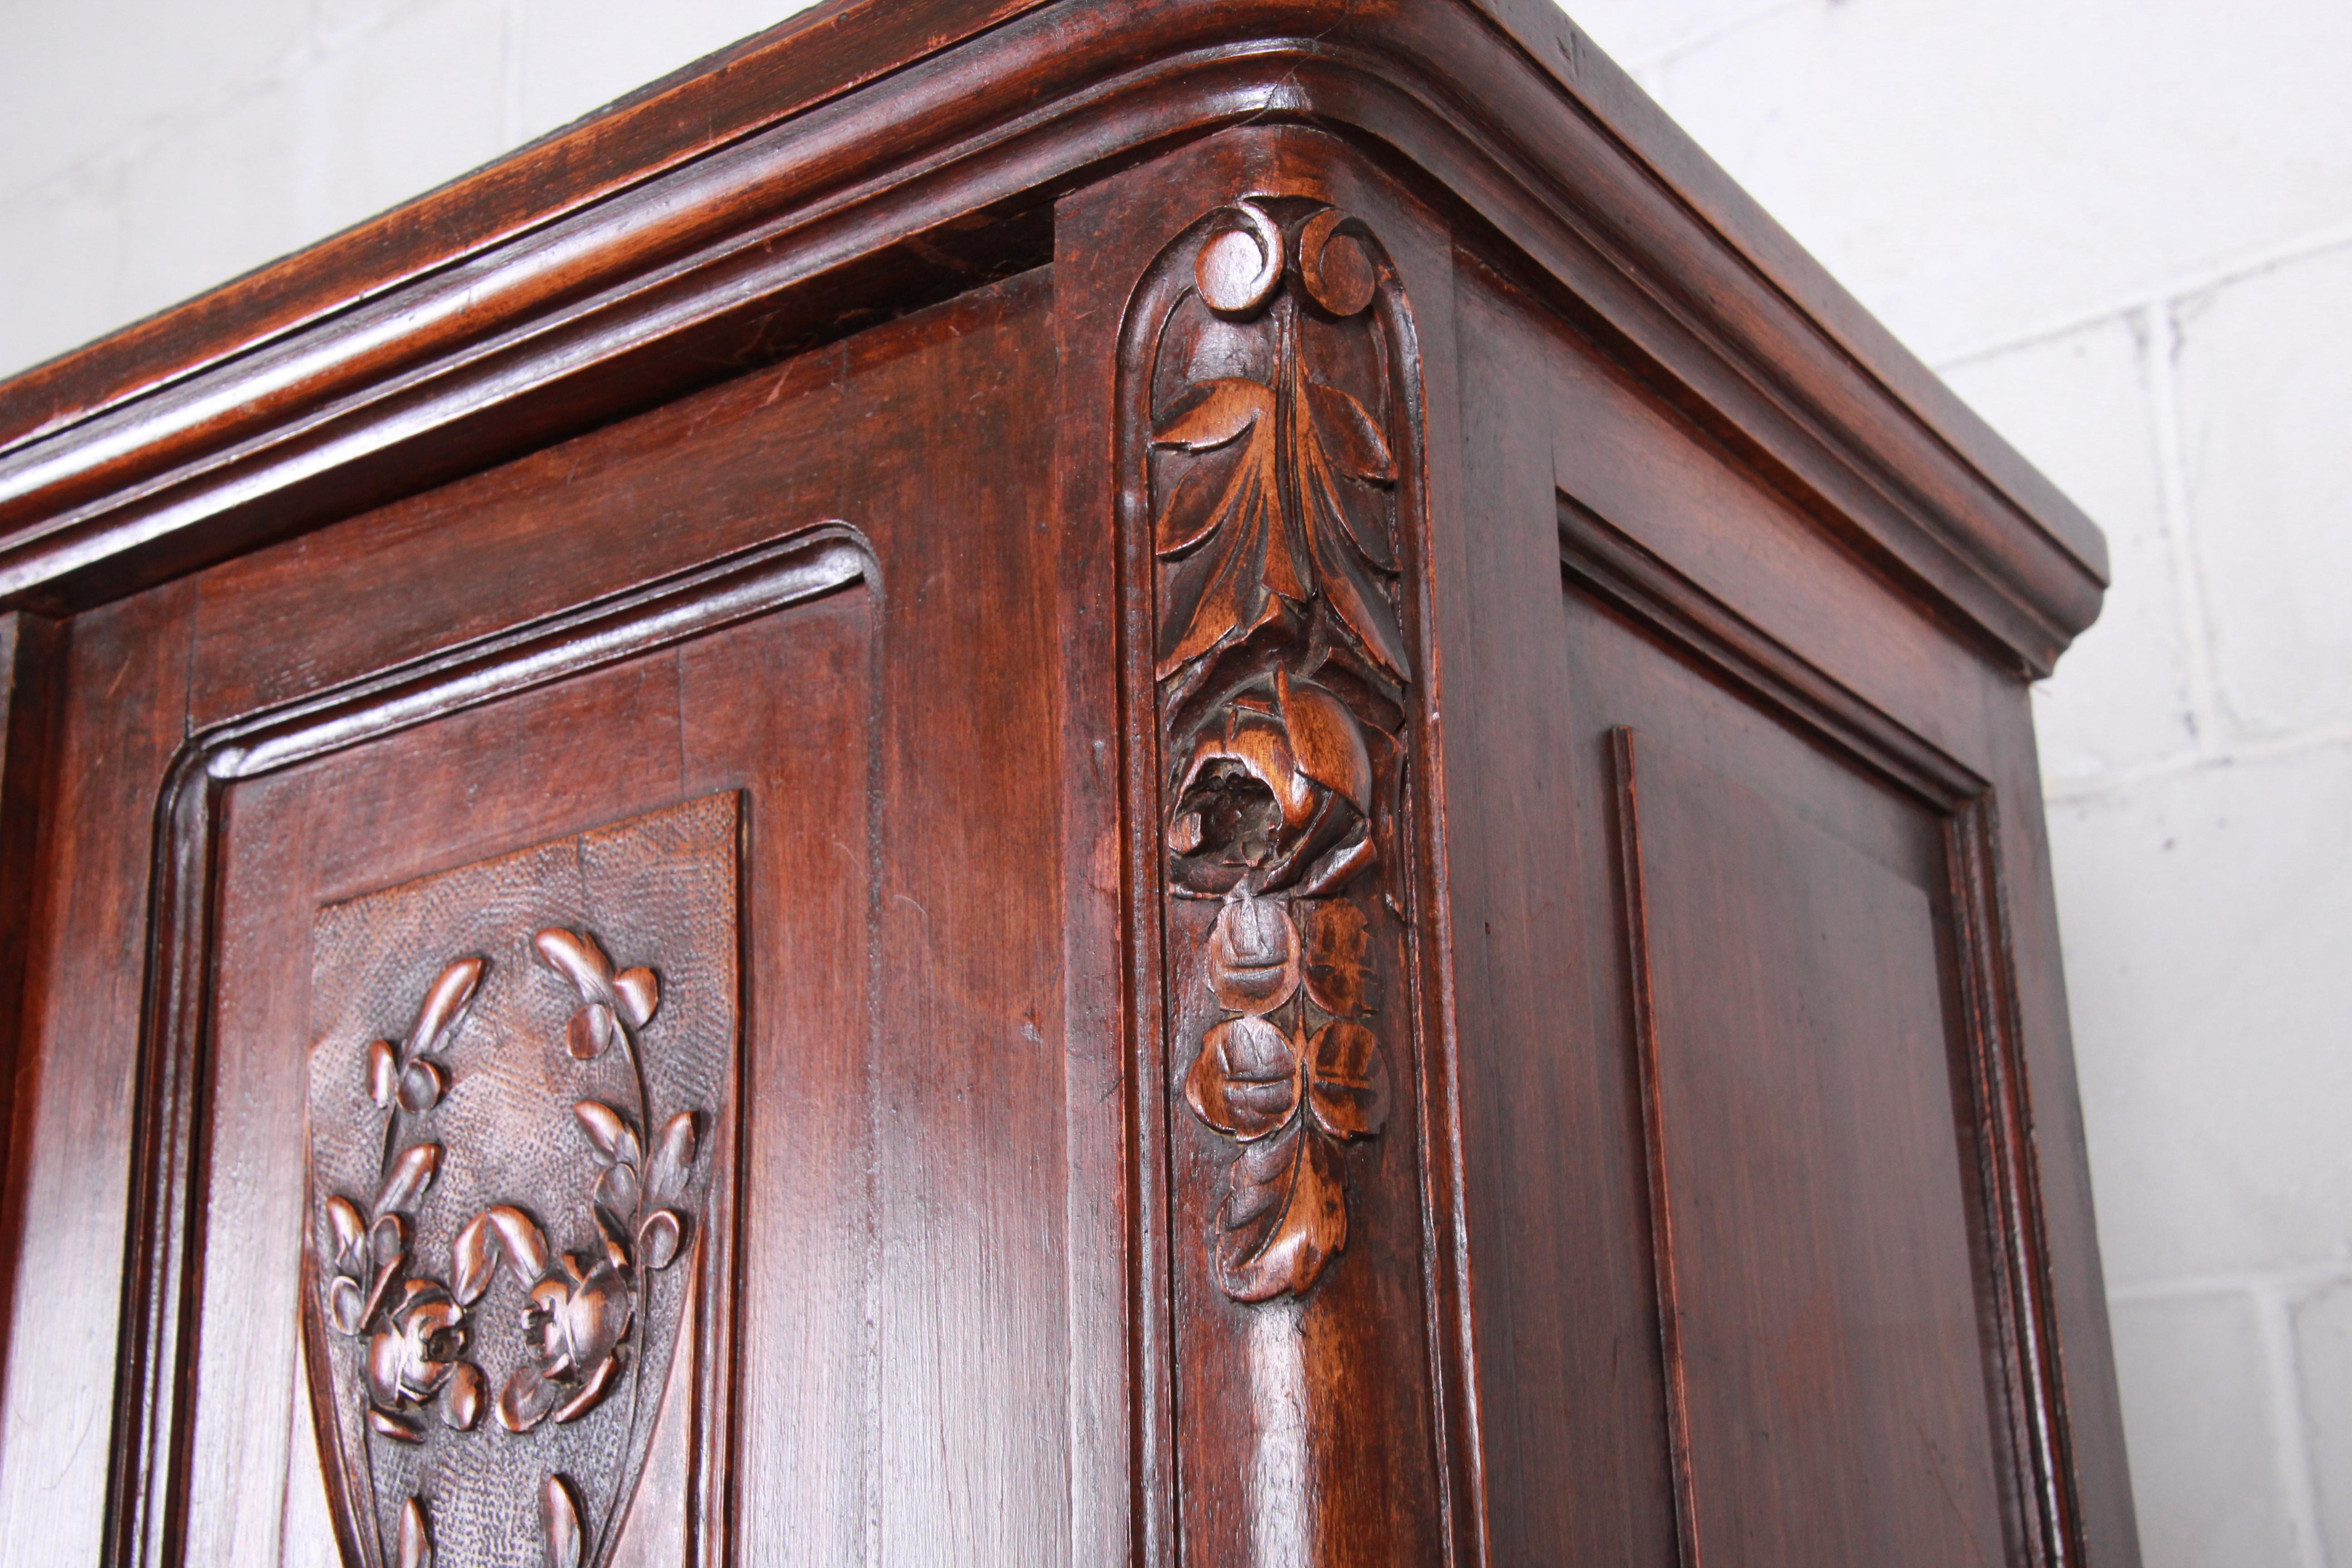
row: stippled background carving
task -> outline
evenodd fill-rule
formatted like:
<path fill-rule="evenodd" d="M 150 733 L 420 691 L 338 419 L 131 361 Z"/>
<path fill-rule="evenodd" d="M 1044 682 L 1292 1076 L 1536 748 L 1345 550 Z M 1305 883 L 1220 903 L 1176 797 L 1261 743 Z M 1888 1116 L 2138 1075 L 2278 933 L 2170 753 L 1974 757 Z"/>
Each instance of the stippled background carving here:
<path fill-rule="evenodd" d="M 347 1552 L 361 1563 L 415 1563 L 428 1547 L 441 1562 L 530 1565 L 564 1558 L 565 1505 L 577 1514 L 573 1562 L 594 1564 L 610 1557 L 660 1413 L 675 1355 L 693 1356 L 693 1308 L 714 1177 L 732 1158 L 719 1146 L 735 1077 L 738 1037 L 737 796 L 713 795 L 321 909 L 314 924 L 305 1337 L 321 1453 Z M 627 1297 L 628 1322 L 601 1398 L 576 1415 L 512 1430 L 494 1408 L 517 1370 L 545 1360 L 545 1326 L 603 1266 L 604 1288 Z M 627 1226 L 599 1220 L 593 1199 L 612 1164 L 573 1108 L 585 1100 L 613 1108 L 635 1134 L 650 1189 L 663 1127 L 688 1112 L 696 1136 L 690 1161 L 661 1198 L 683 1220 L 684 1246 L 658 1268 Z M 533 944 L 544 931 L 579 932 L 622 971 L 650 970 L 659 1003 L 612 1048 L 583 1060 L 566 1035 L 584 994 Z M 373 1222 L 383 1209 L 403 1213 L 406 1257 L 358 1332 L 337 1326 L 331 1293 L 342 1248 L 327 1209 L 338 1195 Z M 547 1246 L 540 1327 L 525 1323 L 536 1260 L 505 1256 L 477 1300 L 436 1302 L 453 1285 L 452 1246 L 469 1219 L 503 1205 L 534 1221 Z M 371 1093 L 370 1053 L 378 1040 L 431 1055 L 447 1085 L 429 1109 L 383 1108 Z M 460 1012 L 428 1041 L 414 1042 L 420 1005 L 454 963 L 483 961 Z M 383 1204 L 386 1175 L 406 1149 L 438 1146 L 430 1184 L 404 1203 Z M 415 1402 L 380 1397 L 393 1362 L 404 1363 Z M 424 1318 L 400 1344 L 404 1300 L 421 1304 Z M 382 1273 L 381 1246 L 359 1271 Z M 405 1421 L 419 1441 L 387 1430 Z"/>

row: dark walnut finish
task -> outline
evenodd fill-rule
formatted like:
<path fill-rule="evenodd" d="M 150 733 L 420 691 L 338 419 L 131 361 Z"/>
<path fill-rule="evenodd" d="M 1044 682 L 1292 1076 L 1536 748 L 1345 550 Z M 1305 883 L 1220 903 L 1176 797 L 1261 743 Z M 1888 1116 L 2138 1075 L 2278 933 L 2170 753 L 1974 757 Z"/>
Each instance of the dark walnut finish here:
<path fill-rule="evenodd" d="M 316 1215 L 303 1321 L 311 1392 L 348 1557 L 415 1568 L 429 1549 L 454 1562 L 609 1562 L 664 1399 L 691 1308 L 714 1163 L 706 1147 L 736 1058 L 736 797 L 721 795 L 326 908 L 315 926 L 309 1110 L 310 1205 Z M 615 968 L 596 931 L 661 948 L 661 967 Z M 689 1363 L 724 1352 L 690 1345 Z"/>
<path fill-rule="evenodd" d="M 8 1051 L 0 1241 L 0 1564 L 839 1563 L 2134 1565 L 2137 1559 L 2063 1009 L 2026 691 L 2098 607 L 2098 533 L 1874 326 L 1550 8 L 1533 0 L 870 0 L 824 6 L 402 210 L 0 387 L 0 1046 Z"/>

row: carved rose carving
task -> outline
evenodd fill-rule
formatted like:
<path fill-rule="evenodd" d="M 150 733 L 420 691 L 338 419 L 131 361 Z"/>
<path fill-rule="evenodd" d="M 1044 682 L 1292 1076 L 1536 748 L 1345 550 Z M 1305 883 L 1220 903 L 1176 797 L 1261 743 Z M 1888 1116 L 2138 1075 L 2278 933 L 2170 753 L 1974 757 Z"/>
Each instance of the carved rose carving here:
<path fill-rule="evenodd" d="M 383 1316 L 372 1336 L 368 1355 L 368 1388 L 379 1409 L 390 1413 L 433 1399 L 449 1380 L 465 1343 L 463 1315 L 442 1286 L 431 1279 L 416 1279 L 404 1283 L 400 1304 Z"/>
<path fill-rule="evenodd" d="M 561 1426 L 593 1411 L 626 1366 L 646 1272 L 666 1269 L 677 1257 L 690 1221 L 680 1205 L 696 1157 L 695 1113 L 680 1110 L 666 1121 L 649 1158 L 630 1118 L 602 1100 L 582 1100 L 571 1109 L 593 1152 L 598 1175 L 582 1197 L 593 1243 L 586 1252 L 556 1252 L 541 1223 L 522 1204 L 492 1204 L 458 1226 L 450 1246 L 447 1282 L 415 1269 L 414 1224 L 450 1151 L 415 1132 L 461 1086 L 447 1049 L 486 972 L 487 960 L 467 956 L 447 964 L 428 989 L 404 1042 L 374 1041 L 365 1054 L 368 1098 L 382 1117 L 383 1178 L 365 1213 L 350 1196 L 331 1193 L 321 1199 L 323 1318 L 337 1333 L 364 1340 L 365 1426 L 382 1439 L 411 1447 L 427 1441 L 422 1410 L 439 1401 L 443 1424 L 456 1434 L 474 1432 L 487 1402 L 488 1378 L 468 1360 L 468 1319 L 504 1272 L 524 1297 L 520 1317 L 532 1357 L 511 1368 L 494 1402 L 499 1428 L 519 1436 L 551 1418 Z M 563 1036 L 567 1055 L 583 1064 L 617 1051 L 628 1059 L 642 1121 L 646 1109 L 634 1037 L 659 1009 L 660 984 L 649 967 L 616 972 L 591 935 L 551 927 L 534 935 L 531 949 L 579 997 Z M 582 1532 L 577 1505 L 566 1483 L 551 1475 L 541 1502 L 548 1552 L 556 1560 L 579 1562 Z M 433 1552 L 424 1503 L 412 1496 L 400 1512 L 396 1555 L 404 1566 L 426 1563 Z"/>
<path fill-rule="evenodd" d="M 1398 397 L 1381 299 L 1389 266 L 1361 222 L 1328 205 L 1268 198 L 1223 208 L 1197 229 L 1191 285 L 1170 308 L 1151 375 L 1151 509 L 1169 888 L 1175 898 L 1219 900 L 1204 942 L 1175 961 L 1199 977 L 1220 1008 L 1193 1040 L 1181 1089 L 1198 1121 L 1235 1145 L 1213 1217 L 1213 1270 L 1230 1297 L 1253 1301 L 1308 1289 L 1348 1239 L 1346 1147 L 1381 1132 L 1391 1100 L 1387 1065 L 1376 1030 L 1378 869 L 1402 793 L 1403 701 L 1412 673 L 1395 597 Z"/>

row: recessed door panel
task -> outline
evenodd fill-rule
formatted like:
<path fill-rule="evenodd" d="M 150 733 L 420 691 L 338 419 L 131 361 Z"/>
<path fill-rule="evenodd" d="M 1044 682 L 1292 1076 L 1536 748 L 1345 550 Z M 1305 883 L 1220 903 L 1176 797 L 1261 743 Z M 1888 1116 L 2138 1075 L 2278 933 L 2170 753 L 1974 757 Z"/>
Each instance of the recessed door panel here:
<path fill-rule="evenodd" d="M 1708 1564 L 1977 1564 L 2001 1559 L 2001 1525 L 1953 1093 L 1955 1082 L 1937 914 L 1927 892 L 1878 860 L 1648 736 L 1622 730 L 1616 738 L 1640 1053 L 1643 1060 L 1667 1372 L 1684 1451 L 1686 1524 Z"/>
<path fill-rule="evenodd" d="M 856 586 L 227 785 L 221 798 L 207 1254 L 238 1265 L 208 1270 L 197 1335 L 189 1561 L 402 1563 L 425 1540 L 444 1562 L 536 1564 L 573 1539 L 582 1563 L 679 1560 L 682 1542 L 753 1517 L 805 1531 L 854 1512 L 844 1459 L 865 1447 L 866 1146 L 871 595 Z M 251 1506 L 251 1476 L 286 1475 L 282 1519 Z M 738 1376 L 747 1336 L 761 1349 L 754 1375 Z M 709 1511 L 732 1484 L 741 1512 Z"/>

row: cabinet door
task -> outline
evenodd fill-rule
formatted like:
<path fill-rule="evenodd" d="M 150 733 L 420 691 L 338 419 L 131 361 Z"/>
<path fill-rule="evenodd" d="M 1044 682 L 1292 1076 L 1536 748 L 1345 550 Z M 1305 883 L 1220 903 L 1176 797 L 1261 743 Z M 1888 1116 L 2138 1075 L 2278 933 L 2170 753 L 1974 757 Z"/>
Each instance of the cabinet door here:
<path fill-rule="evenodd" d="M 1052 542 L 1050 279 L 1020 277 L 621 426 L 84 616 L 67 654 L 57 808 L 38 889 L 0 1474 L 1 1561 L 202 1563 L 468 1563 L 1053 1560 L 1066 1553 L 1066 1310 L 1060 1102 L 1061 817 Z"/>

